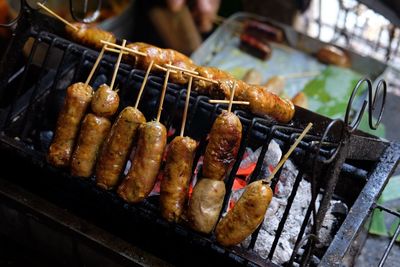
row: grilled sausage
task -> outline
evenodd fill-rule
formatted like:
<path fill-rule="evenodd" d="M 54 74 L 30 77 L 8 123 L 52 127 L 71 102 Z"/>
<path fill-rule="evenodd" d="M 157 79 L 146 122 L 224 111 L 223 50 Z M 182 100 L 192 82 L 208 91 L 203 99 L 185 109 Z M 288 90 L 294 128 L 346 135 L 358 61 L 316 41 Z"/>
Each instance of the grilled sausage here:
<path fill-rule="evenodd" d="M 219 181 L 206 178 L 202 178 L 195 186 L 189 203 L 188 214 L 188 218 L 191 228 L 199 232 L 208 234 L 213 230 L 216 224 L 223 204 L 223 200 L 226 192 L 225 185 L 223 181 Z"/>
<path fill-rule="evenodd" d="M 224 246 L 231 246 L 236 245 L 243 241 L 248 236 L 255 231 L 262 222 L 265 214 L 273 195 L 272 191 L 268 183 L 264 180 L 262 180 L 253 182 L 247 186 L 243 194 L 231 211 L 229 211 L 227 215 L 221 219 L 217 225 L 215 232 L 217 242 Z"/>
<path fill-rule="evenodd" d="M 84 177 L 88 177 L 92 174 L 96 161 L 97 156 L 101 146 L 110 130 L 111 125 L 110 121 L 106 118 L 89 113 L 83 121 L 79 137 L 76 148 L 72 157 L 71 166 L 71 171 L 72 175 L 77 176 Z"/>
<path fill-rule="evenodd" d="M 153 188 L 159 171 L 166 143 L 166 137 L 167 135 L 165 126 L 160 123 L 155 121 L 151 121 L 143 125 L 139 128 L 139 137 L 136 150 L 129 172 L 118 189 L 118 194 L 125 200 L 130 203 L 136 203 L 141 201 L 146 198 Z"/>
<path fill-rule="evenodd" d="M 94 113 L 99 116 L 105 117 L 109 117 L 113 115 L 117 110 L 119 105 L 119 97 L 116 91 L 113 91 L 108 85 L 104 84 L 98 88 L 93 97 L 91 104 L 91 108 Z"/>
<path fill-rule="evenodd" d="M 280 122 L 287 123 L 293 118 L 295 110 L 293 103 L 270 92 L 262 86 L 248 85 L 238 79 L 236 83 L 236 87 L 234 100 L 250 101 L 249 109 L 254 114 L 262 116 L 270 116 Z M 219 84 L 212 87 L 212 95 L 220 99 L 222 98 L 229 99 L 231 90 L 235 80 L 227 79 L 219 80 Z"/>
<path fill-rule="evenodd" d="M 74 26 L 78 27 L 77 31 L 67 25 L 65 28 L 67 33 L 74 41 L 87 46 L 97 49 L 101 49 L 103 46 L 101 40 L 107 41 L 112 43 L 116 43 L 116 37 L 111 33 L 96 27 L 95 26 L 82 23 L 73 23 Z"/>
<path fill-rule="evenodd" d="M 170 81 L 177 84 L 187 84 L 189 80 L 189 76 L 183 73 L 182 71 L 176 70 L 176 72 L 171 72 L 170 75 Z M 191 64 L 184 61 L 176 61 L 172 63 L 175 66 L 189 70 L 194 71 L 196 67 L 194 64 Z"/>
<path fill-rule="evenodd" d="M 169 145 L 169 147 L 163 179 L 160 186 L 160 205 L 162 216 L 167 220 L 171 222 L 176 222 L 180 219 L 184 206 L 188 191 L 189 184 L 192 172 L 193 162 L 197 145 L 196 141 L 188 137 L 184 137 L 176 136 Z"/>
<path fill-rule="evenodd" d="M 242 126 L 238 117 L 233 113 L 224 111 L 223 113 L 218 116 L 214 123 L 210 132 L 209 144 L 207 145 L 204 157 L 202 172 L 203 176 L 209 178 L 217 180 L 223 180 L 229 168 L 232 166 L 237 155 L 241 140 L 242 132 Z"/>
<path fill-rule="evenodd" d="M 142 113 L 137 109 L 132 107 L 126 107 L 119 115 L 112 127 L 112 128 L 105 142 L 99 157 L 96 167 L 96 182 L 99 187 L 108 190 L 113 188 L 117 183 L 120 175 L 126 163 L 128 154 L 132 146 L 133 140 L 136 135 L 138 127 L 146 122 L 146 120 Z"/>
<path fill-rule="evenodd" d="M 69 165 L 75 142 L 75 140 L 78 134 L 79 128 L 82 118 L 83 118 L 92 98 L 93 90 L 89 85 L 87 86 L 83 83 L 76 83 L 68 87 L 66 97 L 57 121 L 57 125 L 52 143 L 49 149 L 48 160 L 50 164 L 59 167 L 65 167 Z"/>
<path fill-rule="evenodd" d="M 227 79 L 233 79 L 233 77 L 228 73 L 219 69 L 214 67 L 199 66 L 195 69 L 199 74 L 199 76 L 214 80 Z M 193 85 L 194 90 L 201 94 L 210 95 L 211 95 L 211 90 L 214 86 L 213 83 L 198 79 L 195 79 Z"/>
<path fill-rule="evenodd" d="M 346 53 L 342 50 L 334 46 L 330 45 L 327 45 L 323 47 L 317 52 L 317 56 L 318 60 L 322 62 L 327 64 L 331 64 L 343 67 L 350 67 L 351 64 L 350 59 Z"/>

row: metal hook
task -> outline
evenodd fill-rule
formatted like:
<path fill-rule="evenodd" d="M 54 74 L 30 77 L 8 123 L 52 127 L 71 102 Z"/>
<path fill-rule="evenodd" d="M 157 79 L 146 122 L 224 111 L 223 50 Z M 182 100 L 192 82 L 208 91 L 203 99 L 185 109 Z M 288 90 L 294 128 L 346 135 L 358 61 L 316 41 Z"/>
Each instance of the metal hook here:
<path fill-rule="evenodd" d="M 93 13 L 92 15 L 86 17 L 86 16 L 88 12 L 87 7 L 88 9 L 88 1 L 86 0 L 84 0 L 83 5 L 83 12 L 85 17 L 82 19 L 78 17 L 75 13 L 76 11 L 73 4 L 73 0 L 70 0 L 70 12 L 73 19 L 79 22 L 90 23 L 95 22 L 93 21 L 97 20 L 100 15 L 100 11 L 102 4 L 102 0 L 98 0 L 96 9 Z"/>
<path fill-rule="evenodd" d="M 357 84 L 353 90 L 347 106 L 344 120 L 346 125 L 349 127 L 349 131 L 350 133 L 357 129 L 362 119 L 365 109 L 368 104 L 368 115 L 369 127 L 374 130 L 376 130 L 380 123 L 382 118 L 385 103 L 386 99 L 387 89 L 387 83 L 382 78 L 378 83 L 373 92 L 373 86 L 371 81 L 367 78 L 362 78 Z M 368 96 L 364 100 L 356 118 L 353 122 L 350 122 L 350 114 L 352 110 L 353 101 L 359 89 L 363 83 L 366 83 L 368 92 Z M 376 103 L 377 98 L 383 89 L 383 97 L 377 121 L 374 125 L 373 123 L 373 113 L 375 109 Z"/>

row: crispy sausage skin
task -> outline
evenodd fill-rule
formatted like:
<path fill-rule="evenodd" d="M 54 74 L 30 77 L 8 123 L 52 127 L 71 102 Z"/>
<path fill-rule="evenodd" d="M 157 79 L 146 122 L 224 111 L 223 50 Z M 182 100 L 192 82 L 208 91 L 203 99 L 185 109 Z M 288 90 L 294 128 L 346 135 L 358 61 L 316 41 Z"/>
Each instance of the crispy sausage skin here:
<path fill-rule="evenodd" d="M 147 122 L 144 116 L 138 109 L 131 107 L 126 107 L 119 115 L 112 127 L 112 128 L 103 146 L 101 153 L 100 153 L 98 162 L 96 166 L 96 182 L 99 187 L 108 190 L 114 188 L 118 182 L 120 174 L 125 166 L 131 147 L 139 126 Z"/>
<path fill-rule="evenodd" d="M 216 239 L 218 243 L 224 246 L 231 246 L 236 245 L 243 241 L 248 236 L 256 230 L 263 220 L 265 214 L 273 195 L 272 191 L 268 183 L 264 179 L 250 183 L 246 188 L 244 192 L 232 210 L 224 217 L 218 223 L 215 231 Z"/>
<path fill-rule="evenodd" d="M 139 129 L 139 136 L 136 151 L 132 161 L 131 167 L 127 175 L 118 189 L 118 194 L 125 200 L 130 203 L 136 203 L 141 201 L 146 198 L 153 188 L 155 184 L 157 175 L 159 171 L 163 155 L 167 140 L 167 134 L 165 126 L 157 121 L 152 121 L 142 125 Z"/>
<path fill-rule="evenodd" d="M 103 46 L 101 40 L 107 41 L 112 43 L 116 43 L 116 37 L 110 32 L 101 29 L 94 26 L 83 23 L 73 23 L 73 25 L 79 28 L 76 32 L 72 27 L 66 26 L 65 28 L 67 33 L 71 38 L 73 40 L 81 44 L 95 48 L 100 50 Z"/>
<path fill-rule="evenodd" d="M 225 185 L 223 181 L 214 180 L 206 178 L 204 178 L 197 182 L 194 188 L 189 204 L 188 213 L 188 218 L 191 228 L 199 232 L 208 234 L 213 230 L 216 224 L 223 204 L 223 200 L 226 192 Z"/>
<path fill-rule="evenodd" d="M 93 172 L 93 171 L 98 153 L 106 137 L 109 132 L 111 125 L 110 121 L 106 118 L 102 117 L 89 113 L 83 121 L 78 141 L 77 146 L 72 157 L 71 166 L 71 174 L 75 176 L 85 177 L 89 177 Z"/>
<path fill-rule="evenodd" d="M 208 144 L 205 151 L 202 172 L 203 176 L 209 178 L 217 180 L 223 180 L 229 168 L 233 165 L 239 149 L 242 135 L 242 126 L 238 117 L 233 113 L 225 111 L 217 117 L 212 127 Z"/>
<path fill-rule="evenodd" d="M 117 111 L 119 104 L 119 97 L 116 91 L 113 91 L 108 85 L 104 84 L 103 83 L 96 91 L 93 97 L 91 104 L 91 108 L 94 113 L 99 116 L 106 117 L 110 117 Z"/>
<path fill-rule="evenodd" d="M 63 106 L 59 115 L 53 141 L 49 149 L 48 160 L 50 164 L 59 167 L 65 167 L 69 165 L 78 133 L 80 124 L 90 103 L 93 94 L 93 90 L 89 85 L 87 86 L 83 83 L 76 83 L 68 87 L 66 97 Z"/>
<path fill-rule="evenodd" d="M 183 137 L 177 136 L 170 142 L 163 179 L 160 186 L 160 205 L 162 216 L 167 220 L 171 222 L 178 222 L 183 211 L 185 202 L 187 196 L 190 179 L 191 178 L 193 162 L 197 145 L 196 141 L 188 137 Z"/>

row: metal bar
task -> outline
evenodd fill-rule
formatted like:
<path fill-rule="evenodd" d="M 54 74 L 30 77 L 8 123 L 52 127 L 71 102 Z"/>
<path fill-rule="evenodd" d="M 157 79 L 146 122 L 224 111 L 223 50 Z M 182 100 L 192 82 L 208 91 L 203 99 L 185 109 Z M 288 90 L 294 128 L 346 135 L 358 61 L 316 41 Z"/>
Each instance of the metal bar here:
<path fill-rule="evenodd" d="M 378 267 L 383 267 L 385 262 L 386 262 L 387 258 L 388 257 L 391 250 L 396 240 L 400 233 L 400 221 L 393 236 L 388 246 L 385 250 L 384 254 L 381 259 L 379 263 Z"/>
<path fill-rule="evenodd" d="M 379 204 L 377 204 L 376 203 L 375 208 L 377 208 L 381 210 L 389 213 L 400 218 L 400 212 L 398 212 L 394 210 L 387 208 Z"/>
<path fill-rule="evenodd" d="M 343 258 L 348 250 L 370 214 L 373 206 L 380 195 L 390 176 L 393 172 L 398 164 L 400 156 L 400 143 L 392 143 L 385 151 L 377 165 L 370 175 L 367 183 L 350 210 L 346 218 L 338 232 L 336 234 L 331 244 L 320 262 L 321 266 L 328 266 L 343 259 Z"/>

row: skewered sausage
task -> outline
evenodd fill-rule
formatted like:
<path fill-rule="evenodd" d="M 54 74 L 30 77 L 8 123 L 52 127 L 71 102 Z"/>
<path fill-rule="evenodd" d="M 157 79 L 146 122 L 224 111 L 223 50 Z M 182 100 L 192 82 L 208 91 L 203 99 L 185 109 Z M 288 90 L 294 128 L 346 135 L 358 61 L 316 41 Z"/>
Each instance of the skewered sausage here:
<path fill-rule="evenodd" d="M 214 67 L 199 66 L 195 69 L 199 74 L 199 76 L 214 80 L 225 79 L 232 79 L 233 77 L 227 72 L 226 72 Z M 214 85 L 213 83 L 202 80 L 200 80 L 196 79 L 194 82 L 193 87 L 197 92 L 201 94 L 210 95 L 211 90 Z"/>
<path fill-rule="evenodd" d="M 235 100 L 249 101 L 250 103 L 249 108 L 252 113 L 262 116 L 268 115 L 280 122 L 287 123 L 293 118 L 295 110 L 292 102 L 267 91 L 263 86 L 247 85 L 241 80 L 236 81 Z M 212 88 L 211 94 L 217 98 L 222 98 L 229 99 L 231 90 L 235 81 L 230 79 L 224 79 L 219 81 L 219 84 Z"/>
<path fill-rule="evenodd" d="M 232 246 L 240 243 L 248 236 L 256 230 L 263 220 L 265 214 L 273 195 L 272 191 L 267 181 L 263 180 L 253 182 L 247 186 L 243 194 L 235 205 L 232 210 L 230 210 L 226 216 L 221 219 L 217 225 L 215 232 L 217 242 L 224 246 Z"/>
<path fill-rule="evenodd" d="M 77 146 L 72 157 L 71 166 L 71 171 L 72 175 L 77 176 L 84 177 L 88 177 L 92 174 L 95 164 L 98 152 L 110 129 L 111 125 L 110 121 L 106 118 L 94 115 L 95 114 L 89 113 L 83 121 L 78 141 Z"/>
<path fill-rule="evenodd" d="M 118 189 L 118 194 L 125 200 L 130 203 L 136 203 L 141 201 L 148 196 L 155 184 L 157 175 L 159 171 L 166 143 L 166 137 L 167 135 L 165 126 L 155 120 L 142 125 L 139 129 L 139 137 L 137 145 L 137 149 L 133 158 L 129 172 Z"/>
<path fill-rule="evenodd" d="M 104 117 L 109 117 L 113 115 L 117 111 L 119 104 L 119 97 L 117 91 L 112 90 L 108 85 L 104 84 L 99 87 L 94 95 L 92 100 L 91 107 L 92 110 L 96 115 Z"/>
<path fill-rule="evenodd" d="M 92 111 L 96 114 L 88 114 L 84 119 L 76 148 L 72 157 L 71 166 L 71 173 L 76 176 L 89 177 L 92 173 L 101 147 L 110 130 L 111 123 L 107 117 L 112 115 L 118 110 L 119 100 L 118 94 L 106 85 L 104 84 L 98 88 L 98 89 L 94 94 L 91 104 Z"/>
<path fill-rule="evenodd" d="M 112 43 L 116 43 L 116 37 L 111 33 L 94 26 L 82 23 L 71 23 L 78 28 L 78 31 L 67 25 L 65 28 L 67 33 L 71 38 L 73 40 L 81 44 L 92 47 L 96 49 L 100 49 L 104 46 L 102 45 L 101 40 L 107 41 Z"/>
<path fill-rule="evenodd" d="M 194 140 L 189 137 L 176 136 L 170 143 L 167 157 L 164 177 L 160 186 L 160 205 L 162 216 L 167 220 L 171 222 L 178 222 L 183 211 L 188 189 L 192 171 L 193 162 L 197 145 L 195 140 Z"/>
<path fill-rule="evenodd" d="M 120 175 L 126 163 L 128 154 L 132 146 L 133 141 L 136 135 L 138 127 L 146 122 L 146 120 L 142 113 L 137 109 L 132 107 L 126 107 L 119 115 L 110 132 L 105 142 L 96 167 L 96 182 L 99 187 L 108 190 L 113 188 L 117 183 Z"/>
<path fill-rule="evenodd" d="M 91 101 L 93 93 L 93 89 L 88 84 L 86 87 L 84 83 L 76 83 L 68 87 L 66 97 L 57 121 L 57 125 L 52 143 L 49 149 L 48 158 L 49 163 L 58 167 L 65 167 L 69 165 L 75 142 L 79 130 L 79 126 Z"/>
<path fill-rule="evenodd" d="M 216 224 L 223 204 L 223 200 L 226 192 L 225 185 L 223 181 L 214 180 L 206 178 L 202 178 L 195 186 L 190 200 L 188 211 L 188 218 L 191 228 L 199 232 L 206 233 L 210 233 L 214 228 Z"/>
<path fill-rule="evenodd" d="M 233 164 L 238 152 L 241 140 L 242 132 L 242 126 L 238 117 L 231 112 L 223 111 L 216 119 L 212 127 L 208 144 L 205 152 L 202 171 L 203 178 L 204 177 L 217 180 L 223 180 L 228 170 Z"/>

